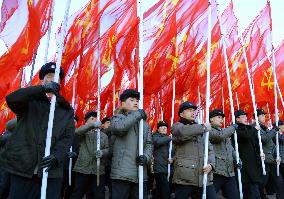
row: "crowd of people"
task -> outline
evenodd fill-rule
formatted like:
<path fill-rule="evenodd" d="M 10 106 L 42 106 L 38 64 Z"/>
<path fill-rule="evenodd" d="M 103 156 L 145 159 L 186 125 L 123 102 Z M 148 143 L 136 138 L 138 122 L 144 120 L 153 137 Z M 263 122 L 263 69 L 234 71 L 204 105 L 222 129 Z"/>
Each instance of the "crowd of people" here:
<path fill-rule="evenodd" d="M 48 172 L 46 198 L 51 199 L 63 198 L 68 199 L 94 198 L 103 199 L 107 198 L 120 199 L 138 198 L 139 189 L 138 182 L 138 167 L 143 166 L 144 172 L 143 198 L 174 199 L 202 198 L 203 189 L 203 176 L 207 173 L 206 195 L 208 199 L 213 199 L 222 197 L 230 199 L 240 199 L 240 193 L 239 180 L 242 187 L 242 191 L 245 199 L 267 199 L 267 194 L 274 193 L 278 199 L 284 198 L 284 159 L 280 159 L 284 153 L 284 122 L 280 120 L 271 129 L 266 126 L 266 112 L 262 109 L 257 109 L 258 123 L 249 124 L 247 114 L 244 110 L 238 110 L 234 112 L 235 119 L 230 126 L 224 128 L 224 121 L 225 115 L 222 110 L 216 109 L 212 110 L 209 115 L 209 123 L 200 124 L 196 122 L 196 114 L 197 106 L 190 102 L 184 102 L 180 104 L 178 112 L 179 120 L 170 127 L 165 121 L 158 121 L 156 132 L 152 132 L 147 120 L 147 114 L 144 110 L 139 108 L 140 93 L 133 89 L 126 89 L 120 96 L 121 106 L 117 109 L 112 117 L 106 117 L 99 121 L 96 110 L 91 110 L 84 115 L 84 124 L 76 128 L 79 119 L 74 113 L 73 109 L 60 93 L 60 83 L 53 82 L 55 71 L 55 63 L 51 62 L 41 67 L 39 75 L 42 85 L 31 86 L 17 90 L 6 96 L 7 105 L 16 114 L 16 118 L 7 123 L 6 130 L 0 138 L 0 198 L 19 199 L 35 199 L 40 198 L 43 172 Z M 50 155 L 45 157 L 45 148 L 51 97 L 56 94 L 56 101 L 52 133 Z M 143 119 L 143 155 L 139 155 L 139 123 Z M 204 163 L 205 139 L 206 132 L 209 132 L 208 153 L 208 162 Z M 277 137 L 279 142 L 280 156 L 277 155 L 276 145 Z M 64 79 L 64 71 L 60 69 L 60 80 Z M 239 159 L 237 158 L 235 144 L 238 144 Z M 262 161 L 264 161 L 266 175 L 263 175 Z M 280 165 L 280 174 L 277 176 L 277 165 Z M 100 140 L 100 148 L 97 148 L 97 140 Z M 238 178 L 237 169 L 241 174 L 241 179 Z M 260 137 L 263 148 L 263 154 L 260 146 Z"/>

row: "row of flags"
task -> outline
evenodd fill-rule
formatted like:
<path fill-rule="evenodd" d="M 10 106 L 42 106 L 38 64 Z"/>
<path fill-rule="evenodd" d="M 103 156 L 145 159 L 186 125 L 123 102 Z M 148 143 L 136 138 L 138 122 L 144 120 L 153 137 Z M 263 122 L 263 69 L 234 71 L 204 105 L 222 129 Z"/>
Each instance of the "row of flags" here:
<path fill-rule="evenodd" d="M 163 119 L 170 123 L 172 115 L 173 84 L 175 84 L 174 104 L 175 110 L 174 121 L 178 120 L 178 105 L 183 101 L 188 100 L 200 105 L 200 110 L 205 109 L 206 85 L 206 65 L 208 28 L 208 0 L 160 0 L 143 15 L 143 38 L 142 55 L 138 55 L 139 20 L 137 16 L 137 5 L 136 0 L 108 0 L 104 1 L 90 0 L 84 7 L 68 18 L 68 31 L 65 37 L 62 65 L 66 74 L 64 85 L 63 94 L 71 102 L 74 97 L 76 114 L 82 119 L 85 112 L 97 108 L 98 73 L 97 68 L 99 60 L 101 67 L 101 78 L 108 79 L 108 83 L 102 88 L 101 97 L 101 104 L 102 116 L 111 116 L 115 108 L 119 106 L 118 94 L 127 88 L 138 88 L 138 64 L 139 56 L 144 56 L 144 106 L 149 115 L 149 122 L 153 129 L 159 119 Z M 212 9 L 211 20 L 212 24 L 211 37 L 211 109 L 216 108 L 223 109 L 227 116 L 226 122 L 230 122 L 230 110 L 229 97 L 224 57 L 222 50 L 220 22 L 223 28 L 223 37 L 225 42 L 229 65 L 233 95 L 237 94 L 240 107 L 252 114 L 253 109 L 245 62 L 243 55 L 242 45 L 244 45 L 248 59 L 250 73 L 252 77 L 257 106 L 265 109 L 269 109 L 272 117 L 274 110 L 273 76 L 271 64 L 272 60 L 272 50 L 275 51 L 277 77 L 280 94 L 284 86 L 284 62 L 283 58 L 284 42 L 274 49 L 272 42 L 272 29 L 271 10 L 269 0 L 261 11 L 249 25 L 243 33 L 238 32 L 238 20 L 234 13 L 232 0 L 228 5 L 218 21 L 218 5 L 212 0 Z M 4 98 L 7 94 L 20 87 L 39 83 L 38 76 L 35 71 L 33 80 L 26 85 L 21 84 L 26 81 L 22 71 L 24 67 L 30 65 L 39 46 L 41 38 L 45 35 L 51 21 L 52 7 L 53 0 L 4 0 L 1 9 L 0 37 L 5 43 L 7 50 L 0 58 L 0 132 L 4 130 L 5 124 L 13 115 L 8 109 Z M 279 97 L 280 111 L 284 109 L 280 95 Z M 50 61 L 56 60 L 56 56 L 52 54 Z M 235 109 L 238 102 L 234 96 Z M 60 26 L 56 34 L 61 34 Z M 243 43 L 239 37 L 243 37 Z"/>

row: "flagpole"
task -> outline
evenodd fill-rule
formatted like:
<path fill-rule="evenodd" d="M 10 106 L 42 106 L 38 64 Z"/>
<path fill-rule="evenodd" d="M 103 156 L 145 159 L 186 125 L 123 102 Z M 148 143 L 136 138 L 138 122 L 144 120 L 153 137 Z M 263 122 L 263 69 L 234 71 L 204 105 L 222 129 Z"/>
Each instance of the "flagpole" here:
<path fill-rule="evenodd" d="M 272 43 L 272 39 L 271 38 L 272 52 L 272 65 L 274 80 L 274 88 L 275 112 L 275 125 L 277 128 L 279 119 L 278 116 L 278 112 L 277 89 L 277 80 L 276 73 L 275 60 L 274 47 Z M 279 148 L 279 133 L 277 130 L 276 137 L 276 159 L 278 160 L 280 159 Z M 280 162 L 276 161 L 277 163 L 277 176 L 281 175 L 280 174 L 279 172 Z"/>
<path fill-rule="evenodd" d="M 252 83 L 251 77 L 249 69 L 247 57 L 242 34 L 240 34 L 240 40 L 242 47 L 243 55 L 245 62 L 247 74 L 249 82 L 250 91 L 253 105 L 254 113 L 255 118 L 256 126 L 259 126 L 259 124 L 256 107 L 255 94 L 254 89 Z M 263 151 L 262 143 L 261 139 L 260 130 L 258 130 L 258 138 L 260 151 L 261 161 L 263 173 L 263 175 L 266 175 L 266 173 L 264 159 L 263 157 L 265 157 Z"/>
<path fill-rule="evenodd" d="M 59 82 L 60 65 L 61 65 L 63 49 L 64 47 L 64 39 L 66 34 L 67 28 L 67 18 L 68 18 L 71 1 L 72 0 L 68 0 L 66 4 L 66 6 L 64 18 L 62 26 L 62 31 L 60 36 L 60 40 L 58 44 L 57 53 L 57 57 L 55 73 L 54 82 Z M 49 115 L 48 126 L 46 139 L 45 156 L 46 157 L 50 155 L 51 140 L 52 136 L 52 132 L 54 116 L 56 97 L 54 94 L 51 99 L 51 103 Z M 41 199 L 45 199 L 46 198 L 46 194 L 47 184 L 48 172 L 45 170 L 48 168 L 44 168 L 43 171 L 42 181 L 41 190 Z"/>
<path fill-rule="evenodd" d="M 72 99 L 71 103 L 73 110 L 74 108 L 74 114 L 75 112 L 75 104 L 76 88 L 76 71 L 77 59 L 75 63 L 74 63 L 75 65 L 73 77 L 72 92 Z M 72 178 L 72 158 L 69 158 L 68 177 L 69 175 L 68 182 L 69 186 L 71 186 Z M 73 147 L 71 145 L 70 150 L 71 153 L 73 151 Z"/>
<path fill-rule="evenodd" d="M 223 113 L 225 113 L 225 109 L 224 98 L 224 89 L 222 85 L 222 107 Z M 224 126 L 223 124 L 224 128 L 226 124 L 225 118 L 224 116 Z"/>
<path fill-rule="evenodd" d="M 30 77 L 29 84 L 31 87 L 32 83 L 32 80 L 34 71 L 36 56 L 37 56 L 37 52 L 35 52 L 33 58 L 32 63 L 32 67 Z"/>
<path fill-rule="evenodd" d="M 234 112 L 235 112 L 234 108 L 232 91 L 231 80 L 229 68 L 228 59 L 226 49 L 227 49 L 226 44 L 224 38 L 223 26 L 222 25 L 221 16 L 219 10 L 219 1 L 217 0 L 215 0 L 217 7 L 217 16 L 221 34 L 222 49 L 223 51 L 224 58 L 226 70 L 227 79 L 229 94 L 230 104 L 232 120 L 232 123 L 235 124 L 235 117 Z M 234 137 L 235 151 L 237 164 L 240 164 L 239 152 L 238 145 L 238 140 L 236 130 L 234 132 Z M 242 181 L 240 168 L 237 168 L 238 180 L 239 189 L 240 199 L 244 199 L 243 198 Z"/>
<path fill-rule="evenodd" d="M 268 103 L 266 105 L 269 119 L 269 126 L 270 124 L 269 128 L 271 129 L 272 128 L 272 124 L 271 115 Z"/>
<path fill-rule="evenodd" d="M 237 91 L 235 95 L 236 97 L 237 107 L 239 111 L 240 107 Z"/>
<path fill-rule="evenodd" d="M 209 117 L 210 99 L 210 73 L 211 55 L 211 17 L 212 9 L 211 0 L 208 0 L 209 5 L 208 8 L 208 33 L 207 52 L 207 73 L 206 92 L 206 123 L 209 123 Z M 204 139 L 205 139 L 204 154 L 204 167 L 207 166 L 208 162 L 208 154 L 209 136 L 209 132 L 208 130 L 205 134 Z M 203 180 L 203 190 L 202 199 L 206 199 L 206 194 L 207 182 L 208 174 L 204 173 Z"/>
<path fill-rule="evenodd" d="M 98 93 L 97 116 L 97 120 L 100 121 L 100 109 L 101 101 L 100 103 L 101 87 L 101 79 L 100 75 L 101 71 L 100 54 L 100 47 L 101 49 L 100 42 L 100 19 L 99 17 L 98 26 L 98 55 L 97 53 L 98 61 Z M 97 173 L 96 171 L 97 177 L 97 186 L 99 186 L 100 182 L 100 158 L 97 158 Z M 97 131 L 97 151 L 99 151 L 101 147 L 100 144 L 100 136 L 101 138 L 100 132 L 100 128 L 98 128 Z M 100 13 L 100 0 L 98 0 L 98 9 Z"/>
<path fill-rule="evenodd" d="M 175 102 L 176 94 L 175 96 L 176 91 L 175 93 L 176 87 L 176 77 L 174 74 L 173 85 L 172 101 L 172 109 L 171 122 L 171 126 L 173 126 L 174 120 L 175 106 L 174 108 Z M 172 150 L 172 140 L 170 141 L 169 150 L 169 154 L 168 159 L 171 160 L 172 158 L 172 154 L 171 156 Z M 171 170 L 171 165 L 172 164 L 168 163 L 168 175 L 167 177 L 168 181 L 170 180 Z M 172 137 L 172 135 L 169 136 Z"/>
<path fill-rule="evenodd" d="M 279 85 L 277 81 L 278 80 L 276 80 L 278 92 L 281 100 L 282 106 L 284 109 L 284 102 L 283 97 L 281 91 L 279 87 Z"/>
<path fill-rule="evenodd" d="M 53 15 L 55 3 L 55 0 L 52 0 L 52 8 L 50 18 L 48 29 L 47 36 L 46 45 L 44 57 L 44 63 L 48 62 L 47 61 L 48 51 L 49 47 L 49 43 L 51 34 L 51 30 L 53 21 Z"/>
<path fill-rule="evenodd" d="M 200 89 L 198 85 L 198 105 L 199 109 L 198 114 L 198 123 L 201 124 L 202 124 L 202 115 L 201 102 Z"/>
<path fill-rule="evenodd" d="M 142 4 L 142 0 L 137 0 L 137 17 L 140 19 L 138 32 L 139 32 L 139 57 L 139 72 L 138 85 L 138 89 L 140 93 L 139 108 L 142 109 L 143 109 L 143 63 L 143 38 L 143 19 Z M 143 155 L 143 119 L 141 119 L 139 125 L 139 156 L 142 155 Z M 139 164 L 139 170 L 138 168 L 139 176 L 139 199 L 143 199 L 143 181 L 144 183 L 143 174 L 143 166 L 140 166 Z"/>

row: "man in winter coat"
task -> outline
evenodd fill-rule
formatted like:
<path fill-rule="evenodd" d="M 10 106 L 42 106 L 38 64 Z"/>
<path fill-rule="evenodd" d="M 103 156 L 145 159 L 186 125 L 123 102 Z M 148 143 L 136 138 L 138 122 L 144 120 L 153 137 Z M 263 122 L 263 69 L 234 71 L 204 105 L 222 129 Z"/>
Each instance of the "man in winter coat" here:
<path fill-rule="evenodd" d="M 283 120 L 279 120 L 278 122 L 278 126 L 277 128 L 275 123 L 274 126 L 274 128 L 279 131 L 279 151 L 281 159 L 280 169 L 280 173 L 282 177 L 282 178 L 284 182 L 284 122 Z"/>
<path fill-rule="evenodd" d="M 153 134 L 153 138 L 154 152 L 153 150 L 154 163 L 153 167 L 155 180 L 156 182 L 156 186 L 157 198 L 165 199 L 169 199 L 170 197 L 170 186 L 169 182 L 167 178 L 168 174 L 168 163 L 172 164 L 172 159 L 169 159 L 169 151 L 170 141 L 172 140 L 167 134 L 168 125 L 167 123 L 163 121 L 159 121 L 157 125 L 157 132 Z"/>
<path fill-rule="evenodd" d="M 242 161 L 242 167 L 241 171 L 243 187 L 244 194 L 244 198 L 253 199 L 260 199 L 260 195 L 258 185 L 262 181 L 262 177 L 261 158 L 264 158 L 263 154 L 260 155 L 258 136 L 258 132 L 259 126 L 254 127 L 247 124 L 247 113 L 242 110 L 238 110 L 234 113 L 236 118 L 236 123 L 238 126 L 237 132 L 238 138 L 239 150 L 240 158 Z"/>
<path fill-rule="evenodd" d="M 75 128 L 73 119 L 74 113 L 72 108 L 69 103 L 59 94 L 60 85 L 54 82 L 55 67 L 55 63 L 51 62 L 46 64 L 40 69 L 39 76 L 41 81 L 41 85 L 34 86 L 30 86 L 26 88 L 21 88 L 6 96 L 6 101 L 8 106 L 17 116 L 17 125 L 11 137 L 8 141 L 0 155 L 0 165 L 9 172 L 11 173 L 11 184 L 9 198 L 17 199 L 18 198 L 39 198 L 41 186 L 43 168 L 47 168 L 48 173 L 47 192 L 47 198 L 60 198 L 63 173 L 63 163 L 66 156 L 72 143 Z M 50 107 L 50 101 L 53 94 L 56 94 L 56 101 L 52 133 L 50 155 L 45 158 L 45 147 Z M 60 80 L 64 79 L 64 72 L 60 67 Z"/>
<path fill-rule="evenodd" d="M 265 164 L 266 174 L 262 179 L 262 183 L 260 184 L 260 188 L 261 198 L 263 199 L 267 198 L 264 192 L 264 189 L 268 182 L 269 178 L 271 179 L 276 192 L 279 199 L 284 199 L 284 188 L 283 181 L 281 176 L 277 176 L 277 172 L 276 165 L 277 161 L 281 162 L 281 159 L 277 160 L 274 153 L 276 148 L 275 144 L 273 140 L 276 136 L 277 131 L 276 133 L 275 129 L 269 130 L 267 126 L 266 125 L 266 112 L 262 109 L 257 109 L 257 115 L 261 130 L 261 135 L 263 147 L 263 149 L 265 156 Z"/>
<path fill-rule="evenodd" d="M 0 169 L 0 199 L 5 199 L 7 198 L 9 194 L 10 182 L 10 173 L 1 168 Z M 6 123 L 6 129 L 5 131 L 0 138 L 0 150 L 3 150 L 5 147 L 5 145 L 10 138 L 17 124 L 17 118 L 10 120 Z"/>
<path fill-rule="evenodd" d="M 215 165 L 215 157 L 212 145 L 209 141 L 209 145 L 208 162 L 204 168 L 204 152 L 205 136 L 203 136 L 205 132 L 211 130 L 211 124 L 196 124 L 195 119 L 195 111 L 197 108 L 193 103 L 187 102 L 183 102 L 179 108 L 179 112 L 180 120 L 172 126 L 173 141 L 175 145 L 174 171 L 173 178 L 173 183 L 176 183 L 176 188 L 175 197 L 178 199 L 188 199 L 193 193 L 197 193 L 202 194 L 203 179 L 204 173 L 208 174 L 207 187 L 207 198 L 210 199 L 217 198 L 215 190 L 213 184 L 213 172 Z"/>
<path fill-rule="evenodd" d="M 138 177 L 138 165 L 143 166 L 144 170 L 143 175 L 145 183 L 147 179 L 147 164 L 150 160 L 152 156 L 152 137 L 150 128 L 147 122 L 146 123 L 147 115 L 143 109 L 138 109 L 138 102 L 140 98 L 140 93 L 132 89 L 127 89 L 120 95 L 121 108 L 118 114 L 115 114 L 111 120 L 110 131 L 115 137 L 113 143 L 113 149 L 111 173 L 112 185 L 112 199 L 119 199 L 138 198 L 139 194 Z M 143 120 L 143 148 L 144 150 L 143 155 L 139 155 L 138 147 L 139 143 L 139 123 L 142 118 Z M 144 198 L 147 196 L 146 185 L 144 182 Z"/>
<path fill-rule="evenodd" d="M 215 109 L 210 112 L 209 116 L 212 129 L 209 134 L 210 141 L 213 145 L 214 150 L 215 154 L 215 168 L 213 178 L 214 182 L 214 186 L 217 194 L 221 189 L 225 198 L 232 199 L 239 199 L 239 194 L 235 176 L 235 168 L 236 162 L 235 155 L 235 151 L 232 145 L 230 137 L 232 136 L 235 131 L 235 128 L 237 128 L 236 124 L 230 126 L 226 128 L 222 128 L 224 121 L 225 114 L 219 109 Z"/>
<path fill-rule="evenodd" d="M 93 198 L 104 199 L 105 197 L 105 162 L 104 158 L 108 157 L 108 139 L 106 134 L 100 131 L 100 150 L 97 150 L 97 139 L 98 129 L 101 125 L 101 121 L 97 121 L 97 112 L 93 111 L 88 111 L 85 115 L 84 119 L 86 124 L 75 130 L 75 135 L 79 137 L 79 154 L 73 170 L 75 171 L 75 185 L 74 192 L 71 196 L 71 199 L 81 199 L 88 190 L 87 189 L 91 190 Z M 97 159 L 100 158 L 99 179 L 99 184 L 97 184 Z"/>

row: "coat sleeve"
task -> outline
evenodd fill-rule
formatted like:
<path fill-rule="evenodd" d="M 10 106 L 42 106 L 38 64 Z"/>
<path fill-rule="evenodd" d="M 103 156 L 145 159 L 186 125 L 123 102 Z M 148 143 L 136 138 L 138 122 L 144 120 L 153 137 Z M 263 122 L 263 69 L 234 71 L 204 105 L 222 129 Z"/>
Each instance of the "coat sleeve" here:
<path fill-rule="evenodd" d="M 108 140 L 108 136 L 105 134 L 103 134 L 103 146 L 102 147 L 103 157 L 106 158 L 109 156 L 109 149 Z"/>
<path fill-rule="evenodd" d="M 181 123 L 175 123 L 172 128 L 173 142 L 176 144 L 181 144 L 186 141 L 190 140 L 194 137 L 198 135 L 204 134 L 203 133 L 207 130 L 205 126 L 198 124 L 189 125 L 185 125 Z"/>
<path fill-rule="evenodd" d="M 208 150 L 208 164 L 210 164 L 213 168 L 214 171 L 215 167 L 215 153 L 213 147 L 213 146 L 209 141 L 208 145 L 209 143 Z"/>
<path fill-rule="evenodd" d="M 75 135 L 77 136 L 81 136 L 86 134 L 84 133 L 86 133 L 94 128 L 92 124 L 86 124 L 81 126 L 75 130 Z"/>
<path fill-rule="evenodd" d="M 56 142 L 53 148 L 53 153 L 57 159 L 57 160 L 59 164 L 63 164 L 63 163 L 70 148 L 72 144 L 75 131 L 75 126 L 73 116 L 73 109 L 72 111 L 72 115 L 70 112 L 68 119 L 67 126 L 66 126 L 63 134 Z"/>
<path fill-rule="evenodd" d="M 265 144 L 269 142 L 274 137 L 276 133 L 274 130 L 269 130 L 265 131 L 261 129 L 260 134 L 261 132 L 261 140 L 263 144 Z"/>
<path fill-rule="evenodd" d="M 148 163 L 151 161 L 153 150 L 152 134 L 149 126 L 148 124 L 144 126 L 145 130 L 143 131 L 147 131 L 143 133 L 146 133 L 146 139 L 144 147 L 144 153 L 142 153 L 146 156 Z"/>
<path fill-rule="evenodd" d="M 142 119 L 142 117 L 139 111 L 134 111 L 136 112 L 131 112 L 128 114 L 127 115 L 119 114 L 112 117 L 111 122 L 110 129 L 113 135 L 119 136 L 122 137 L 126 135 L 130 128 L 134 125 L 140 120 Z"/>
<path fill-rule="evenodd" d="M 153 143 L 154 147 L 159 147 L 169 143 L 171 140 L 171 138 L 167 136 L 162 136 L 164 137 L 158 136 L 153 135 Z"/>
<path fill-rule="evenodd" d="M 230 126 L 231 127 L 225 128 L 219 131 L 216 129 L 212 128 L 211 132 L 210 130 L 209 132 L 209 136 L 210 142 L 215 144 L 220 143 L 225 140 L 233 134 L 235 130 L 234 127 Z"/>
<path fill-rule="evenodd" d="M 15 114 L 19 115 L 25 112 L 28 106 L 28 104 L 31 100 L 36 99 L 40 97 L 44 94 L 43 87 L 41 86 L 29 86 L 31 87 L 23 88 L 19 89 L 6 96 L 6 101 L 8 106 Z"/>

